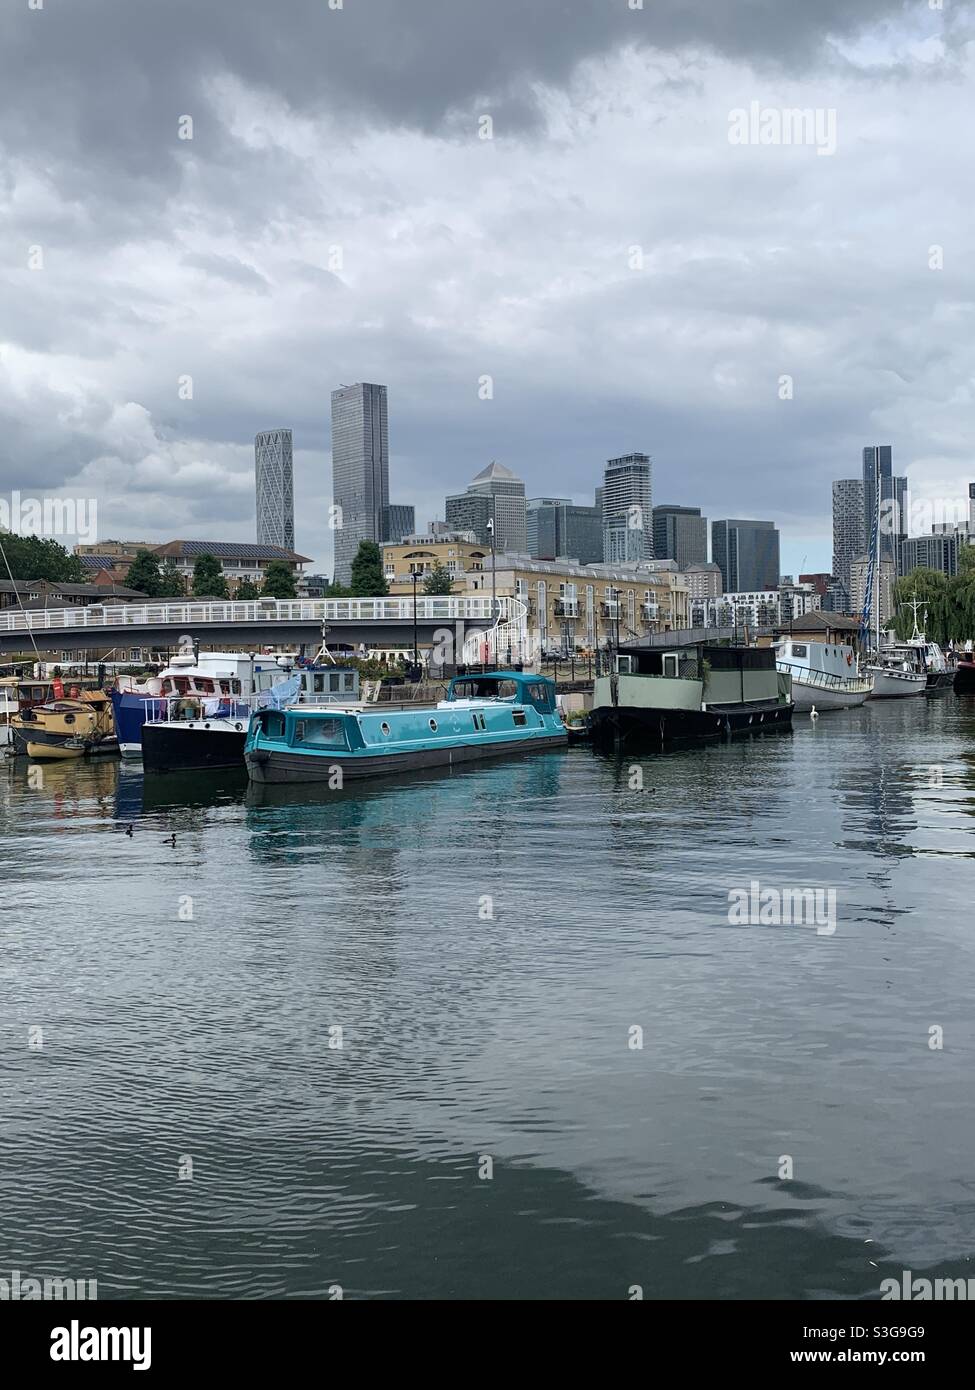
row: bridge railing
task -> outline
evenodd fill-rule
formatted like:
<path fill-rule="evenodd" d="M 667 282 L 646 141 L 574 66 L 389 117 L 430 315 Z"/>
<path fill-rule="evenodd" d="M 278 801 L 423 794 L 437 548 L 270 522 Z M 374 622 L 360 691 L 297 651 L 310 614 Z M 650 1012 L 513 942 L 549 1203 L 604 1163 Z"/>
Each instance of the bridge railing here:
<path fill-rule="evenodd" d="M 371 598 L 347 598 L 319 600 L 279 600 L 188 602 L 113 605 L 107 604 L 23 611 L 12 607 L 0 612 L 0 631 L 26 631 L 129 627 L 278 622 L 283 624 L 299 622 L 327 623 L 333 621 L 412 621 L 414 614 L 413 596 Z M 487 595 L 421 596 L 416 599 L 416 619 L 422 622 L 493 618 L 500 612 L 506 614 L 510 600 L 503 596 L 494 601 Z"/>

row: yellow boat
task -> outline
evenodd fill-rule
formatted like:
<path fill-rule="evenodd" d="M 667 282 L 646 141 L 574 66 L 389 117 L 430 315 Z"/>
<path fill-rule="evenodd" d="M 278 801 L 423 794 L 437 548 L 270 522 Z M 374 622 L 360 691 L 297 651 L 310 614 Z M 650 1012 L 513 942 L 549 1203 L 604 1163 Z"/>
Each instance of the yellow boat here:
<path fill-rule="evenodd" d="M 97 752 L 118 751 L 110 698 L 101 691 L 86 691 L 80 699 L 58 699 L 23 709 L 10 720 L 16 747 L 33 759 L 66 759 L 82 757 Z"/>

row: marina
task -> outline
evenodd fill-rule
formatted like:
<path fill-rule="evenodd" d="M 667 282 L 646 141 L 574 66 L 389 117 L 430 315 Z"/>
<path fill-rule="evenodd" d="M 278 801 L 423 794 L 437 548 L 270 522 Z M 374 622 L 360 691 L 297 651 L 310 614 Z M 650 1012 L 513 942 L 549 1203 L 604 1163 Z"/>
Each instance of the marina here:
<path fill-rule="evenodd" d="M 872 702 L 772 738 L 723 740 L 619 759 L 583 746 L 361 783 L 338 793 L 320 785 L 260 786 L 189 773 L 149 776 L 131 759 L 49 764 L 35 786 L 24 758 L 0 766 L 0 862 L 16 910 L 7 921 L 5 1011 L 11 1041 L 43 1022 L 43 1051 L 10 1046 L 0 1156 L 6 1176 L 0 1242 L 22 1270 L 97 1274 L 99 1297 L 326 1298 L 337 1283 L 347 1299 L 625 1298 L 634 1283 L 650 1298 L 876 1298 L 880 1280 L 908 1268 L 932 1278 L 964 1271 L 970 1243 L 970 1059 L 975 1040 L 968 987 L 975 961 L 967 911 L 975 885 L 975 701 L 952 699 Z M 836 931 L 728 922 L 728 891 L 751 883 L 837 885 Z M 194 1181 L 175 1181 L 180 1155 L 193 1158 Z M 795 1181 L 779 1180 L 780 1155 L 794 1156 Z M 929 1050 L 930 1025 L 945 1028 L 945 1050 Z M 493 1156 L 494 1183 L 477 1179 L 484 1155 Z"/>

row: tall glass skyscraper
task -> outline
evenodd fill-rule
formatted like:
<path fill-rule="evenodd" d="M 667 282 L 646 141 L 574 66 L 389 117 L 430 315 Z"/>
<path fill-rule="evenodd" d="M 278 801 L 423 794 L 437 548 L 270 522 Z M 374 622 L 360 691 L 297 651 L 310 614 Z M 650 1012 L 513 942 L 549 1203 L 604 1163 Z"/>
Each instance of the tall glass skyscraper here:
<path fill-rule="evenodd" d="M 389 496 L 387 389 L 385 385 L 358 383 L 331 392 L 333 504 L 341 509 L 335 521 L 335 557 L 334 578 L 337 583 L 348 584 L 351 578 L 351 566 L 361 541 L 368 540 L 381 544 Z"/>
<path fill-rule="evenodd" d="M 652 465 L 650 456 L 636 452 L 607 460 L 602 489 L 602 515 L 604 539 L 604 562 L 609 563 L 622 563 L 654 558 L 652 519 Z"/>
<path fill-rule="evenodd" d="M 699 508 L 668 505 L 658 505 L 653 508 L 653 539 L 655 559 L 673 559 L 679 571 L 683 571 L 691 564 L 702 564 L 707 562 L 707 519 L 703 517 Z"/>
<path fill-rule="evenodd" d="M 866 517 L 867 513 L 864 498 L 864 482 L 859 479 L 842 479 L 833 481 L 832 488 L 833 535 L 833 574 L 849 592 L 851 581 L 851 567 L 854 561 L 862 557 L 867 549 Z"/>
<path fill-rule="evenodd" d="M 869 549 L 877 503 L 877 489 L 879 484 L 880 492 L 880 548 L 883 559 L 896 560 L 899 542 L 906 537 L 906 506 L 907 478 L 892 475 L 892 446 L 868 446 L 863 449 L 863 479 L 866 545 Z"/>
<path fill-rule="evenodd" d="M 780 558 L 779 533 L 771 521 L 739 520 L 717 520 L 712 523 L 712 559 L 720 568 L 725 592 L 751 592 L 777 589 L 780 577 Z"/>
<path fill-rule="evenodd" d="M 293 551 L 295 539 L 294 521 L 293 458 L 292 430 L 288 429 L 277 429 L 256 434 L 255 441 L 256 510 L 256 538 L 258 544 L 280 546 Z"/>

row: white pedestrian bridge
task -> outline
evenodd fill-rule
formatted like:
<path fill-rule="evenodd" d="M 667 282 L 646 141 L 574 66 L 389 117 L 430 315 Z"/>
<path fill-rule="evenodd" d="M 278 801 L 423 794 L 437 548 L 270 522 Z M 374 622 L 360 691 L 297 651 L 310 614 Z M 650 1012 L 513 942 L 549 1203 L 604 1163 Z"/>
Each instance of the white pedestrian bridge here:
<path fill-rule="evenodd" d="M 229 601 L 213 600 L 112 603 L 25 610 L 13 607 L 0 611 L 0 649 L 15 650 L 25 638 L 49 649 L 61 643 L 74 648 L 96 647 L 172 637 L 173 633 L 191 633 L 200 641 L 237 641 L 242 645 L 305 642 L 332 632 L 334 640 L 375 642 L 395 635 L 401 641 L 415 624 L 426 641 L 437 628 L 467 625 L 486 635 L 492 651 L 521 651 L 527 636 L 527 605 L 516 598 L 480 594 L 455 596 L 416 596 L 398 597 Z"/>
<path fill-rule="evenodd" d="M 171 601 L 142 604 L 99 604 L 23 611 L 13 607 L 0 612 L 0 631 L 27 631 L 138 626 L 252 623 L 412 622 L 414 617 L 421 623 L 508 619 L 512 600 L 503 597 L 493 600 L 487 595 L 417 597 L 415 607 L 412 597 L 350 598 L 316 600 L 192 601 Z"/>

